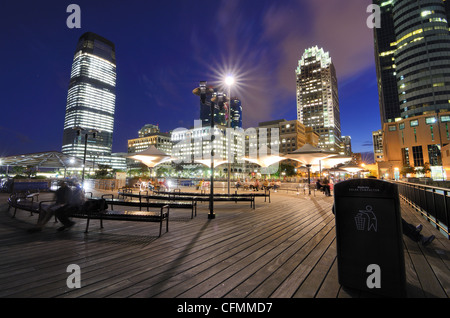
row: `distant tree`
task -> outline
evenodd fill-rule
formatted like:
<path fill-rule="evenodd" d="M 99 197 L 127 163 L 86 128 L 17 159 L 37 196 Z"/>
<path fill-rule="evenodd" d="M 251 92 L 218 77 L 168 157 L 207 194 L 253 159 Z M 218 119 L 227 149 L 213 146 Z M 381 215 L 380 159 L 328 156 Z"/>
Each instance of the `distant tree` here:
<path fill-rule="evenodd" d="M 108 177 L 109 171 L 108 172 L 109 166 L 107 165 L 103 165 L 99 164 L 98 166 L 99 168 L 95 173 L 95 178 L 98 179 L 103 179 Z"/>
<path fill-rule="evenodd" d="M 416 172 L 416 171 L 413 167 L 409 166 L 403 166 L 401 170 L 401 173 L 404 175 L 408 174 L 412 174 Z"/>

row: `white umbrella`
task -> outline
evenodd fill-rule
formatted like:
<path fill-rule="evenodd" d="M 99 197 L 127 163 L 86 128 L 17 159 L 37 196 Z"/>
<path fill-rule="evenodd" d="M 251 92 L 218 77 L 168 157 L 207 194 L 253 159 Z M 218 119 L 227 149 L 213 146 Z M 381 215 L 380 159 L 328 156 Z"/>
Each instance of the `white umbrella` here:
<path fill-rule="evenodd" d="M 308 182 L 310 185 L 310 170 L 311 166 L 315 165 L 319 165 L 320 161 L 324 159 L 338 155 L 337 153 L 326 150 L 313 146 L 309 144 L 305 144 L 304 146 L 293 152 L 286 154 L 284 158 L 295 160 L 305 165 L 308 169 Z M 309 188 L 309 195 L 311 192 Z"/>
<path fill-rule="evenodd" d="M 353 174 L 361 171 L 364 170 L 363 168 L 353 163 L 350 163 L 343 166 L 340 166 L 339 168 L 344 170 Z"/>
<path fill-rule="evenodd" d="M 171 156 L 156 148 L 155 146 L 151 145 L 150 147 L 145 150 L 141 152 L 131 154 L 126 157 L 131 158 L 140 161 L 146 165 L 151 168 L 155 167 L 155 166 L 171 160 Z"/>
<path fill-rule="evenodd" d="M 256 158 L 252 157 L 245 157 L 243 158 L 244 160 L 258 165 L 262 167 L 263 168 L 268 168 L 273 165 L 278 163 L 282 161 L 287 159 L 277 154 L 272 154 L 272 150 L 268 147 L 265 145 L 259 149 L 258 155 Z"/>
<path fill-rule="evenodd" d="M 198 159 L 193 161 L 204 165 L 208 167 L 211 167 L 211 159 Z M 214 159 L 214 160 L 213 164 L 215 169 L 217 167 L 228 162 L 227 160 L 222 160 Z"/>
<path fill-rule="evenodd" d="M 330 157 L 320 160 L 318 164 L 313 164 L 311 168 L 314 171 L 318 171 L 320 172 L 320 174 L 323 169 L 329 169 L 333 168 L 337 165 L 339 164 L 343 164 L 352 160 L 352 157 L 348 156 L 338 155 Z"/>
<path fill-rule="evenodd" d="M 290 159 L 295 160 L 304 164 L 311 166 L 316 164 L 318 165 L 321 160 L 338 155 L 337 153 L 326 150 L 313 146 L 309 144 L 305 144 L 304 146 L 293 152 L 289 153 L 284 156 L 286 159 Z"/>

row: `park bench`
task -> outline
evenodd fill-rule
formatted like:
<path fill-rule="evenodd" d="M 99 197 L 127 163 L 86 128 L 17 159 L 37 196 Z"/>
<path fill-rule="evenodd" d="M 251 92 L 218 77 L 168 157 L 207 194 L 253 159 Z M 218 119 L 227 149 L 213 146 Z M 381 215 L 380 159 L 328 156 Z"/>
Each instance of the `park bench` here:
<path fill-rule="evenodd" d="M 91 219 L 96 219 L 100 220 L 100 225 L 103 229 L 103 220 L 129 221 L 144 222 L 153 222 L 160 223 L 159 236 L 161 236 L 163 223 L 165 220 L 166 224 L 166 232 L 168 232 L 169 224 L 169 217 L 170 205 L 164 205 L 158 206 L 159 211 L 116 211 L 107 209 L 108 206 L 105 199 L 88 199 L 82 209 L 72 212 L 69 216 L 73 218 L 78 218 L 87 219 L 85 233 L 87 233 Z M 14 217 L 17 209 L 38 213 L 44 208 L 49 206 L 54 200 L 43 201 L 39 202 L 21 200 L 11 195 L 8 201 L 10 207 L 15 207 Z"/>
<path fill-rule="evenodd" d="M 101 228 L 103 228 L 103 220 L 131 221 L 142 222 L 153 222 L 160 223 L 159 236 L 161 236 L 163 223 L 165 220 L 166 224 L 166 232 L 168 232 L 170 207 L 167 205 L 159 206 L 159 211 L 116 211 L 107 209 L 108 205 L 106 199 L 89 199 L 87 203 L 92 202 L 92 205 L 87 204 L 81 209 L 70 214 L 70 217 L 81 218 L 87 219 L 86 228 L 85 232 L 88 232 L 89 223 L 91 219 L 99 219 L 100 221 Z"/>
<path fill-rule="evenodd" d="M 29 211 L 32 216 L 33 212 L 38 213 L 39 205 L 38 201 L 39 199 L 39 192 L 32 193 L 28 192 L 12 193 L 8 199 L 8 212 L 12 206 L 14 209 L 13 219 L 15 216 L 18 208 L 24 210 Z"/>
<path fill-rule="evenodd" d="M 198 193 L 186 192 L 153 192 L 160 196 L 164 196 L 171 200 L 175 200 L 192 199 L 196 201 L 207 202 L 205 201 L 210 201 L 210 194 L 203 192 Z M 254 193 L 240 194 L 236 193 L 232 194 L 225 194 L 215 193 L 213 196 L 213 200 L 216 201 L 239 202 L 250 202 L 250 206 L 254 209 L 256 208 L 255 203 L 255 197 Z"/>
<path fill-rule="evenodd" d="M 270 190 L 263 190 L 260 192 L 244 193 L 240 193 L 238 194 L 236 190 L 235 193 L 235 194 L 241 196 L 249 196 L 260 197 L 264 197 L 264 202 L 267 202 L 267 198 L 269 199 L 269 203 L 271 203 L 271 199 Z"/>
<path fill-rule="evenodd" d="M 129 206 L 138 207 L 141 212 L 143 207 L 149 211 L 149 208 L 155 207 L 159 208 L 168 205 L 172 209 L 191 209 L 191 220 L 197 215 L 197 202 L 192 199 L 187 199 L 183 201 L 178 201 L 168 200 L 168 198 L 164 196 L 140 195 L 137 194 L 131 195 L 127 194 L 123 195 L 123 199 L 114 199 L 114 194 L 105 194 L 101 196 L 111 208 L 111 210 L 114 210 L 114 205 L 123 206 Z M 125 200 L 125 197 L 129 197 L 138 198 L 140 201 L 131 201 Z"/>

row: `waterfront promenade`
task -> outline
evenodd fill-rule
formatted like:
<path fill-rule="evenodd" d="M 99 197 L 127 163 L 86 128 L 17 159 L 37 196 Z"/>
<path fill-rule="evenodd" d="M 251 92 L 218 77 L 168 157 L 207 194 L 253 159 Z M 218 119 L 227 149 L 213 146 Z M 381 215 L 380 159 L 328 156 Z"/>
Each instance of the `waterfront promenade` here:
<path fill-rule="evenodd" d="M 26 231 L 36 223 L 37 216 L 18 209 L 16 218 L 12 218 L 13 210 L 7 211 L 7 194 L 0 194 L 0 297 L 34 298 L 39 297 L 141 298 L 145 297 L 164 298 L 362 298 L 374 296 L 339 286 L 337 275 L 335 221 L 332 212 L 333 197 L 326 197 L 321 193 L 308 195 L 282 192 L 272 193 L 270 204 L 262 198 L 256 198 L 256 209 L 252 209 L 248 203 L 215 202 L 216 219 L 208 220 L 208 202 L 199 203 L 197 217 L 191 219 L 189 210 L 170 210 L 169 232 L 158 238 L 159 225 L 155 223 L 104 221 L 104 228 L 100 229 L 98 220 L 92 220 L 88 233 L 84 233 L 86 220 L 79 220 L 71 230 L 62 232 L 55 231 L 61 224 L 51 221 L 42 232 L 30 234 Z M 402 202 L 402 217 L 412 224 L 424 223 L 423 235 L 437 235 L 433 244 L 425 247 L 404 237 L 404 247 L 408 298 L 448 298 L 450 294 L 450 242 L 408 205 Z M 66 282 L 69 275 L 66 270 L 70 264 L 77 264 L 81 270 L 81 288 L 68 289 Z M 42 194 L 40 201 L 48 194 Z"/>

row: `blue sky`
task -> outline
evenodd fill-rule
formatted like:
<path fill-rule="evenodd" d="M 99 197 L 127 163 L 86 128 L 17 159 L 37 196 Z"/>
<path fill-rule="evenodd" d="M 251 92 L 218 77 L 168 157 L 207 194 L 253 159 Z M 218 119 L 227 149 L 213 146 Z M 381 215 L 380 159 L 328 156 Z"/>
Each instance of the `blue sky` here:
<path fill-rule="evenodd" d="M 373 32 L 365 25 L 369 14 L 366 10 L 371 0 L 226 0 L 104 1 L 7 1 L 0 3 L 0 26 L 2 41 L 0 53 L 0 89 L 1 95 L 0 156 L 55 150 L 61 149 L 66 100 L 72 60 L 78 38 L 85 32 L 94 32 L 114 42 L 116 46 L 117 68 L 117 93 L 113 152 L 126 152 L 127 140 L 137 138 L 137 131 L 147 123 L 158 124 L 163 132 L 182 127 L 191 127 L 199 116 L 199 100 L 191 92 L 202 79 L 214 84 L 219 82 L 227 72 L 235 72 L 238 82 L 232 93 L 242 100 L 244 128 L 255 127 L 259 122 L 283 118 L 291 120 L 296 118 L 295 68 L 305 49 L 317 45 L 330 53 L 338 74 L 342 134 L 352 136 L 353 152 L 372 151 L 371 135 L 373 130 L 381 129 L 378 100 L 373 44 Z M 66 26 L 67 6 L 73 2 L 81 7 L 81 29 L 71 29 Z"/>

